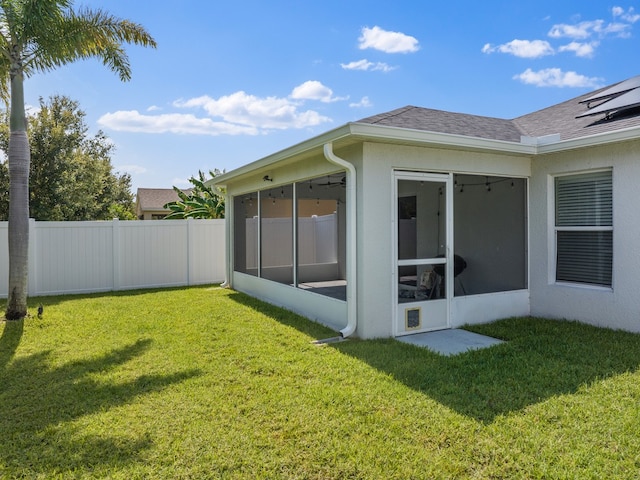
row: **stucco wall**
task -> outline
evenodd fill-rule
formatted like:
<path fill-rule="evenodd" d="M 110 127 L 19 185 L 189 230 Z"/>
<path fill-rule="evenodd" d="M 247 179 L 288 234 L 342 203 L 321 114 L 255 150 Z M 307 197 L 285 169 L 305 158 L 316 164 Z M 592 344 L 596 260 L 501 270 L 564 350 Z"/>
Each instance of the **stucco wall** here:
<path fill-rule="evenodd" d="M 555 318 L 574 319 L 600 326 L 636 331 L 640 331 L 640 297 L 638 293 L 640 265 L 640 214 L 638 193 L 640 185 L 640 140 L 612 145 L 558 153 L 536 157 L 532 164 L 530 221 L 531 255 L 531 314 Z M 553 262 L 554 248 L 553 175 L 587 171 L 601 168 L 613 168 L 613 288 L 555 284 Z"/>
<path fill-rule="evenodd" d="M 394 169 L 441 173 L 456 173 L 526 177 L 530 175 L 530 157 L 375 143 L 365 143 L 336 151 L 336 155 L 354 164 L 357 172 L 357 255 L 359 268 L 357 278 L 357 312 L 358 321 L 356 336 L 363 338 L 388 337 L 393 335 L 397 293 L 392 274 L 395 264 L 393 243 L 395 239 L 393 225 L 394 219 Z M 344 302 L 339 303 L 341 311 L 326 310 L 326 298 L 312 304 L 308 302 L 309 296 L 290 287 L 239 274 L 233 274 L 233 287 L 274 303 L 288 307 L 326 324 L 344 326 L 346 311 Z M 337 168 L 319 156 L 305 159 L 297 163 L 255 172 L 228 185 L 228 192 L 232 195 L 275 186 L 333 172 Z M 484 305 L 495 306 L 496 302 L 505 307 L 513 305 L 506 294 L 490 297 L 481 296 Z M 461 321 L 473 323 L 474 318 L 470 318 L 470 308 L 452 308 L 452 314 L 461 316 L 458 320 L 452 318 L 452 325 L 459 325 Z M 517 314 L 528 313 L 528 292 L 517 303 Z M 514 312 L 513 308 L 493 308 L 487 307 L 486 312 Z M 267 174 L 275 181 L 266 183 L 261 178 Z M 461 305 L 475 305 L 468 296 Z M 484 313 L 478 321 L 493 320 Z M 344 249 L 340 248 L 339 256 L 344 257 Z"/>
<path fill-rule="evenodd" d="M 230 281 L 233 288 L 274 304 L 287 308 L 336 329 L 345 328 L 347 321 L 346 303 L 336 299 L 311 293 L 283 284 L 236 272 L 245 268 L 243 256 L 235 259 L 232 251 L 229 260 L 232 268 Z M 227 184 L 227 193 L 232 196 L 238 196 L 261 190 L 274 188 L 342 171 L 341 168 L 327 161 L 322 152 L 315 154 L 294 163 L 288 161 L 265 168 L 256 170 L 231 181 Z M 317 208 L 317 201 L 322 208 L 326 199 L 333 199 L 331 212 L 336 209 L 338 213 L 337 236 L 337 263 L 329 265 L 300 266 L 299 275 L 302 282 L 308 277 L 307 273 L 312 268 L 316 269 L 313 278 L 320 281 L 323 276 L 318 274 L 318 269 L 332 268 L 332 277 L 346 278 L 345 268 L 346 248 L 345 240 L 346 216 L 345 204 L 343 200 L 335 207 L 336 190 L 315 188 L 312 196 L 306 191 L 301 195 L 313 199 L 314 213 L 327 213 L 329 209 Z M 236 230 L 243 231 L 233 221 L 229 221 L 231 243 L 236 243 L 240 251 L 244 251 L 244 237 L 235 235 Z M 335 152 L 356 160 L 361 159 L 361 148 L 358 146 Z M 234 217 L 234 202 L 230 202 L 229 211 L 230 218 Z M 291 248 L 291 239 L 284 243 L 287 253 Z M 276 210 L 267 212 L 271 216 L 281 215 Z M 266 175 L 274 181 L 266 181 L 262 178 Z M 303 207 L 300 214 L 310 214 Z M 237 218 L 236 221 L 245 222 L 245 218 Z M 268 204 L 266 208 L 274 208 Z"/>
<path fill-rule="evenodd" d="M 393 169 L 446 173 L 451 172 L 528 177 L 530 173 L 529 158 L 513 156 L 386 144 L 365 143 L 364 148 L 365 161 L 359 168 L 358 227 L 358 253 L 360 266 L 358 290 L 358 336 L 364 338 L 387 337 L 393 335 L 393 319 L 395 304 L 396 286 L 392 284 L 392 274 L 394 262 L 392 243 L 394 239 L 392 224 L 394 218 L 393 203 Z"/>

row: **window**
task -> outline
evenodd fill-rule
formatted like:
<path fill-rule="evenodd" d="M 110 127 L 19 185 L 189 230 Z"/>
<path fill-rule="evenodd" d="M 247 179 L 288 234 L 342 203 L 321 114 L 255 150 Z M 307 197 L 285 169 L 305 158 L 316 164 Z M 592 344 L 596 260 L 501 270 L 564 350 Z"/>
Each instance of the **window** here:
<path fill-rule="evenodd" d="M 612 212 L 612 171 L 607 171 L 584 174 L 555 177 L 555 220 L 556 242 L 556 281 L 597 285 L 610 287 L 612 282 L 613 233 Z"/>

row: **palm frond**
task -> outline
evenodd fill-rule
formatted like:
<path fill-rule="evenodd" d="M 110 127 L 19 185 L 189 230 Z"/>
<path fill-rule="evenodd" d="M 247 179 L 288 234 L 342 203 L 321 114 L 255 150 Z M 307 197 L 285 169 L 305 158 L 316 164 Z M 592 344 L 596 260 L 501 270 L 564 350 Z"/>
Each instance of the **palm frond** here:
<path fill-rule="evenodd" d="M 91 10 L 84 8 L 77 12 L 63 11 L 59 17 L 53 16 L 46 17 L 47 25 L 40 24 L 37 29 L 30 30 L 36 25 L 31 25 L 29 31 L 24 32 L 32 47 L 28 53 L 27 66 L 36 71 L 47 71 L 79 59 L 96 58 L 101 59 L 103 64 L 118 74 L 122 81 L 130 80 L 131 70 L 128 57 L 122 44 L 134 44 L 144 46 L 157 47 L 156 42 L 142 25 L 116 17 L 101 10 Z"/>

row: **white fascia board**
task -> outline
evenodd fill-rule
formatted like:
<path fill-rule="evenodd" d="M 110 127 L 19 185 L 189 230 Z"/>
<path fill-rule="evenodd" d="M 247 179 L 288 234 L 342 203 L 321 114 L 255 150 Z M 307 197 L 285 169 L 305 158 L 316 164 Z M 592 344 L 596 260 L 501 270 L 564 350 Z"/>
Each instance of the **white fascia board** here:
<path fill-rule="evenodd" d="M 537 153 L 534 146 L 517 142 L 513 142 L 461 135 L 385 126 L 357 123 L 349 124 L 352 134 L 364 140 L 390 141 L 425 145 L 468 150 L 479 150 L 514 154 L 531 155 Z"/>
<path fill-rule="evenodd" d="M 559 152 L 595 146 L 603 145 L 637 139 L 640 139 L 640 127 L 635 126 L 611 132 L 607 132 L 584 137 L 557 142 L 544 145 L 538 145 L 536 153 L 543 154 Z"/>
<path fill-rule="evenodd" d="M 215 185 L 225 187 L 227 182 L 232 179 L 250 173 L 254 173 L 258 170 L 265 169 L 277 163 L 303 153 L 317 150 L 321 154 L 325 143 L 330 142 L 335 142 L 340 139 L 350 135 L 349 128 L 348 124 L 307 140 L 265 157 L 218 176 L 208 181 Z"/>
<path fill-rule="evenodd" d="M 466 150 L 487 151 L 498 153 L 529 155 L 534 155 L 537 151 L 536 146 L 527 144 L 460 135 L 441 133 L 419 130 L 359 123 L 349 123 L 345 125 L 243 166 L 209 180 L 207 184 L 225 187 L 228 181 L 246 174 L 266 169 L 275 164 L 291 158 L 295 156 L 316 150 L 321 154 L 324 144 L 331 142 L 339 146 L 340 140 L 347 139 L 354 141 L 366 141 L 400 143 L 410 145 L 417 145 Z"/>

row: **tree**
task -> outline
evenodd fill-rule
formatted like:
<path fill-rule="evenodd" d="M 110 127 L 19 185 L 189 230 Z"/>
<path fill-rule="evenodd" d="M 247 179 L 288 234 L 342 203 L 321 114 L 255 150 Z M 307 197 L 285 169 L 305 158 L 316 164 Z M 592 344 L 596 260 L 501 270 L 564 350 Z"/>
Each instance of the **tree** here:
<path fill-rule="evenodd" d="M 167 219 L 181 219 L 190 218 L 213 219 L 224 218 L 225 210 L 224 193 L 215 187 L 207 186 L 205 182 L 207 181 L 205 174 L 199 170 L 199 178 L 192 177 L 188 180 L 194 187 L 186 192 L 174 186 L 173 189 L 178 194 L 179 200 L 167 204 L 163 207 L 170 209 L 171 213 L 164 218 Z M 212 178 L 222 173 L 217 169 L 209 172 Z"/>
<path fill-rule="evenodd" d="M 135 218 L 133 196 L 130 189 L 131 181 L 129 174 L 120 175 L 113 173 L 110 156 L 115 147 L 101 131 L 91 138 L 88 134 L 88 128 L 84 121 L 85 114 L 79 107 L 78 103 L 64 96 L 54 95 L 46 103 L 41 97 L 39 108 L 36 113 L 28 115 L 28 137 L 31 151 L 29 191 L 30 197 L 29 205 L 30 217 L 40 221 L 107 220 L 115 217 L 123 219 Z M 0 149 L 7 152 L 9 139 L 9 124 L 0 125 Z M 8 218 L 8 201 L 4 202 L 0 192 L 0 221 Z M 8 170 L 0 167 L 0 187 L 8 182 Z"/>
<path fill-rule="evenodd" d="M 7 162 L 0 162 L 0 212 L 7 212 L 8 216 L 9 196 L 9 175 Z M 0 218 L 1 219 L 6 220 L 8 217 Z"/>
<path fill-rule="evenodd" d="M 142 26 L 127 20 L 120 19 L 100 9 L 92 10 L 84 7 L 74 12 L 72 0 L 0 0 L 0 92 L 10 99 L 10 132 L 8 148 L 9 182 L 9 285 L 7 306 L 5 317 L 9 320 L 22 319 L 27 313 L 28 238 L 30 149 L 28 141 L 24 99 L 24 79 L 34 73 L 45 72 L 81 59 L 98 58 L 110 69 L 118 74 L 122 81 L 129 80 L 131 75 L 129 59 L 122 45 L 133 44 L 155 47 L 157 43 Z"/>

